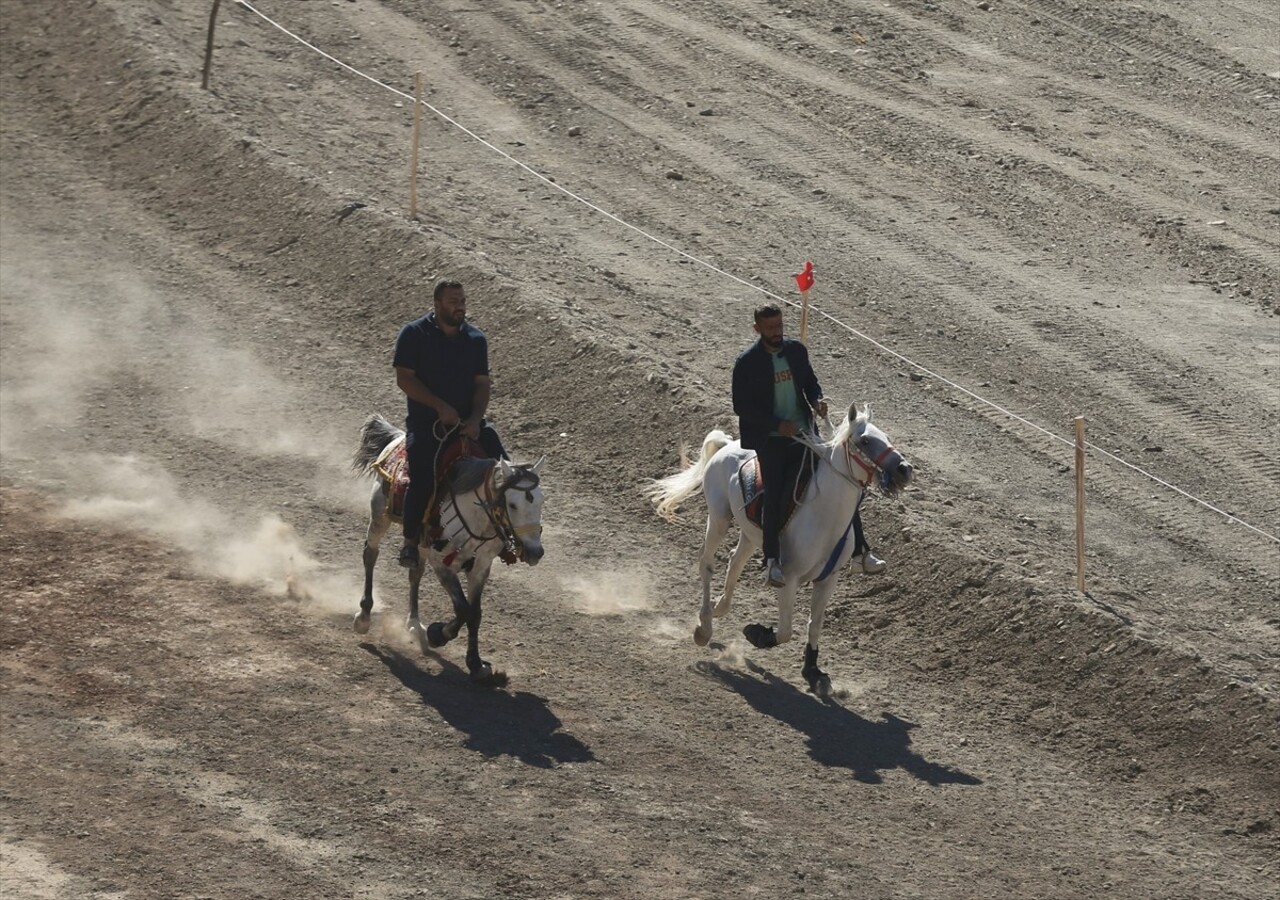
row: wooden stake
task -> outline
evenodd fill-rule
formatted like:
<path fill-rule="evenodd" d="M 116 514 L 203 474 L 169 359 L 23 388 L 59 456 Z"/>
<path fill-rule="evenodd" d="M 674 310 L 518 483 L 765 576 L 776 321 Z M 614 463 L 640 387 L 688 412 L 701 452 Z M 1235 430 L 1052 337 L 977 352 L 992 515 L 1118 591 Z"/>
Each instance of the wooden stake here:
<path fill-rule="evenodd" d="M 800 321 L 799 334 L 799 339 L 801 343 L 807 343 L 809 312 L 808 290 L 801 290 L 802 301 Z"/>
<path fill-rule="evenodd" d="M 1075 469 L 1076 491 L 1076 539 L 1077 587 L 1080 592 L 1085 592 L 1085 569 L 1084 558 L 1085 536 L 1085 442 L 1084 438 L 1085 420 L 1083 416 L 1079 416 L 1074 419 L 1075 427 Z"/>
<path fill-rule="evenodd" d="M 221 0 L 214 0 L 209 21 L 205 56 L 202 79 L 202 89 L 208 90 L 211 69 L 215 30 L 219 8 Z"/>
<path fill-rule="evenodd" d="M 415 75 L 414 104 L 412 145 L 412 159 L 410 175 L 410 192 L 409 215 L 411 219 L 417 219 L 417 179 L 419 164 L 420 133 L 422 104 L 421 99 L 423 83 L 423 73 L 419 70 Z"/>

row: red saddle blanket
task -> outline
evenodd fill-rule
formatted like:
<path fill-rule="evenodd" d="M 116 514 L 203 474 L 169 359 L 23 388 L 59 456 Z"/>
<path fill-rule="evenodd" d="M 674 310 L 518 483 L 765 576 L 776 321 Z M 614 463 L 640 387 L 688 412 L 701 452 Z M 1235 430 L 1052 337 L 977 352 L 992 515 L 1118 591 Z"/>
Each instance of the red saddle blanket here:
<path fill-rule="evenodd" d="M 753 456 L 741 465 L 739 472 L 739 479 L 743 497 L 744 511 L 749 521 L 758 526 L 762 526 L 762 519 L 764 492 L 764 482 L 758 456 Z M 803 497 L 814 471 L 810 454 L 800 468 L 797 482 L 788 481 L 788 485 L 794 485 L 794 490 L 789 491 L 783 507 L 782 528 L 786 525 L 799 507 L 795 497 Z"/>
<path fill-rule="evenodd" d="M 388 445 L 373 466 L 374 470 L 385 483 L 384 488 L 389 498 L 388 509 L 389 514 L 396 522 L 403 519 L 405 497 L 410 481 L 405 438 L 401 437 Z M 440 501 L 445 494 L 440 489 L 452 467 L 458 460 L 471 457 L 483 457 L 484 453 L 479 444 L 468 439 L 460 439 L 449 443 L 442 451 L 438 464 L 436 488 L 427 515 L 428 521 L 437 515 Z"/>

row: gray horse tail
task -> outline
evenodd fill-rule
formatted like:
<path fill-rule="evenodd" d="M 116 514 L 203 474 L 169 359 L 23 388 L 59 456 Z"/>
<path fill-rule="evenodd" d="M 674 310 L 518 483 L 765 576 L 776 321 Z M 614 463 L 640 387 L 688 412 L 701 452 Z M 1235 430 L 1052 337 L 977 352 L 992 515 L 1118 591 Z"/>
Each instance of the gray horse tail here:
<path fill-rule="evenodd" d="M 368 417 L 361 428 L 359 442 L 351 460 L 352 469 L 361 474 L 367 474 L 387 445 L 405 433 L 378 413 Z"/>
<path fill-rule="evenodd" d="M 645 493 L 655 506 L 657 514 L 668 521 L 677 521 L 676 510 L 681 503 L 701 490 L 708 465 L 715 454 L 733 439 L 719 429 L 709 432 L 703 441 L 700 458 L 692 465 L 687 458 L 687 451 L 683 448 L 681 453 L 685 468 L 665 478 L 653 480 L 645 489 Z"/>

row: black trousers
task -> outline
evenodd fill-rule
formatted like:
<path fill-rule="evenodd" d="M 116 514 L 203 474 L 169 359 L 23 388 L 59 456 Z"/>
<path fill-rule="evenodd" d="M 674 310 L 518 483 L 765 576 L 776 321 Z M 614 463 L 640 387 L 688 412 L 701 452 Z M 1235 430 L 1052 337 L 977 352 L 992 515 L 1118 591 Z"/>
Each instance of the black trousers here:
<path fill-rule="evenodd" d="M 415 542 L 420 541 L 423 525 L 435 486 L 437 475 L 435 467 L 437 455 L 441 445 L 430 427 L 419 431 L 409 431 L 406 441 L 406 453 L 409 476 L 409 485 L 406 492 L 403 524 L 405 540 Z M 495 428 L 483 421 L 480 430 L 478 442 L 487 457 L 497 459 L 509 459 Z"/>
<path fill-rule="evenodd" d="M 780 555 L 780 534 L 782 527 L 782 518 L 789 497 L 794 492 L 796 480 L 808 449 L 789 437 L 769 437 L 764 446 L 757 449 L 765 490 L 762 512 L 763 554 L 765 559 L 778 559 Z M 860 554 L 869 548 L 865 541 L 860 512 L 855 512 L 853 523 L 855 546 L 854 552 Z"/>

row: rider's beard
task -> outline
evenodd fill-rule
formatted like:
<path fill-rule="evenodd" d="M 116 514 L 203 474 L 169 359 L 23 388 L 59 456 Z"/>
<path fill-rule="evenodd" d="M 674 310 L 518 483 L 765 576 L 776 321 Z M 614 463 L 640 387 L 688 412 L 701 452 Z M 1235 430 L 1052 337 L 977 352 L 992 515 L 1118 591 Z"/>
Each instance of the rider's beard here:
<path fill-rule="evenodd" d="M 766 337 L 762 336 L 762 340 L 767 349 L 774 350 L 779 349 L 783 343 L 783 336 L 777 336 L 776 338 Z"/>
<path fill-rule="evenodd" d="M 439 314 L 440 320 L 450 328 L 457 328 L 461 326 L 465 320 L 465 312 L 461 313 L 453 313 L 442 311 Z"/>

